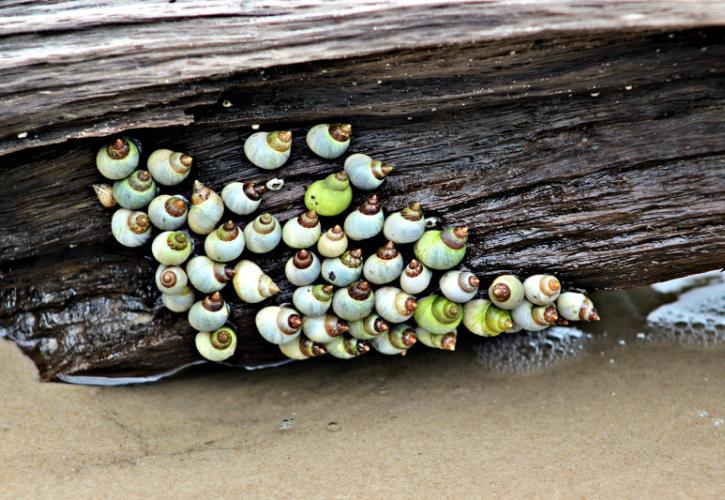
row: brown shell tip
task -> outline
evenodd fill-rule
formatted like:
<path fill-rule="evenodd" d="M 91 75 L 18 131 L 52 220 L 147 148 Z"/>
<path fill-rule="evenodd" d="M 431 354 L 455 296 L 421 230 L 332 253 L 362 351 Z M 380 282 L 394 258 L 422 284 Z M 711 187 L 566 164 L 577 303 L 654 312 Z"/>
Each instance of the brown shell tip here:
<path fill-rule="evenodd" d="M 325 294 L 330 294 L 334 291 L 334 287 L 331 285 L 323 285 L 322 288 L 323 292 L 325 292 Z"/>
<path fill-rule="evenodd" d="M 417 307 L 417 301 L 412 297 L 408 297 L 405 302 L 405 307 L 408 312 L 411 313 L 415 311 Z"/>
<path fill-rule="evenodd" d="M 292 134 L 291 131 L 290 131 L 284 130 L 286 131 L 279 131 L 277 134 L 278 139 L 282 142 L 290 142 L 292 138 Z"/>
<path fill-rule="evenodd" d="M 290 328 L 292 328 L 296 330 L 300 328 L 302 324 L 302 319 L 299 315 L 295 314 L 293 314 L 288 317 L 288 321 L 287 321 Z"/>
<path fill-rule="evenodd" d="M 189 155 L 185 154 L 182 154 L 179 159 L 180 163 L 186 167 L 190 167 L 191 166 L 193 162 L 193 158 Z"/>
<path fill-rule="evenodd" d="M 491 292 L 494 299 L 499 302 L 504 302 L 510 298 L 511 294 L 511 290 L 509 286 L 504 283 L 497 283 L 493 288 Z"/>

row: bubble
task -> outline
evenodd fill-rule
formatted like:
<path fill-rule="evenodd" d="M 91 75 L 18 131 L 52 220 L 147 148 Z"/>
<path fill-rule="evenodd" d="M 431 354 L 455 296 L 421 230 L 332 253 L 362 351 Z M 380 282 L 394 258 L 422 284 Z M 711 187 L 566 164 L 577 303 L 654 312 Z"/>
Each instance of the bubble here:
<path fill-rule="evenodd" d="M 279 430 L 282 431 L 289 431 L 293 429 L 295 425 L 295 419 L 293 418 L 285 418 L 280 422 L 279 426 Z"/>
<path fill-rule="evenodd" d="M 337 421 L 331 421 L 327 424 L 326 429 L 332 432 L 337 432 L 335 431 L 339 430 L 340 426 Z"/>

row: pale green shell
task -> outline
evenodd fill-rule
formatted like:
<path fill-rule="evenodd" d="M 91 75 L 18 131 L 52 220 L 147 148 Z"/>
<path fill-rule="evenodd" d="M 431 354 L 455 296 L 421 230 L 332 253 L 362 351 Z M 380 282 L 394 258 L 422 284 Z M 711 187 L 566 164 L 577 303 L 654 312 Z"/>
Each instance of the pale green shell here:
<path fill-rule="evenodd" d="M 163 293 L 170 295 L 180 294 L 187 288 L 188 280 L 186 272 L 180 266 L 168 266 L 161 264 L 157 269 L 155 276 L 155 282 L 158 289 Z M 166 273 L 173 275 L 174 283 L 168 286 L 164 285 L 161 278 Z"/>
<path fill-rule="evenodd" d="M 139 192 L 132 187 L 129 181 L 131 177 L 136 176 L 143 171 L 136 170 L 129 177 L 115 182 L 112 189 L 113 196 L 116 201 L 121 207 L 129 209 L 139 209 L 147 207 L 156 195 L 156 185 L 151 177 L 146 184 L 146 188 Z"/>
<path fill-rule="evenodd" d="M 430 295 L 418 301 L 418 304 L 414 314 L 414 319 L 419 326 L 433 334 L 443 334 L 456 329 L 463 319 L 464 314 L 463 307 L 442 296 L 434 295 Z M 455 315 L 451 318 L 442 318 L 435 315 L 434 310 L 438 307 L 450 307 L 456 311 Z"/>
<path fill-rule="evenodd" d="M 351 212 L 346 218 L 344 222 L 344 230 L 349 239 L 358 241 L 371 238 L 379 234 L 383 227 L 384 221 L 384 215 L 382 209 L 372 215 L 368 215 L 364 214 L 358 210 Z"/>
<path fill-rule="evenodd" d="M 393 259 L 382 259 L 376 254 L 371 255 L 365 262 L 363 268 L 363 274 L 366 280 L 374 284 L 380 285 L 389 283 L 401 276 L 404 266 L 403 257 L 398 253 Z"/>
<path fill-rule="evenodd" d="M 363 154 L 357 153 L 351 155 L 345 160 L 344 169 L 348 175 L 349 179 L 353 186 L 359 189 L 368 191 L 376 189 L 384 182 L 385 177 L 378 179 L 374 174 L 370 164 L 374 161 L 370 156 Z"/>
<path fill-rule="evenodd" d="M 172 295 L 166 294 L 162 294 L 162 302 L 166 308 L 173 312 L 179 313 L 187 311 L 192 307 L 195 299 L 195 295 L 193 289 L 187 285 L 180 293 Z"/>
<path fill-rule="evenodd" d="M 112 234 L 119 243 L 127 247 L 138 247 L 147 243 L 150 239 L 152 235 L 151 226 L 149 225 L 146 231 L 142 233 L 134 233 L 129 227 L 129 219 L 143 213 L 122 208 L 116 211 L 113 216 L 111 225 L 112 229 Z"/>
<path fill-rule="evenodd" d="M 498 307 L 508 310 L 514 309 L 524 301 L 525 297 L 524 287 L 521 281 L 514 275 L 503 275 L 497 277 L 492 283 L 488 290 L 489 299 Z M 494 295 L 493 291 L 497 284 L 502 284 L 508 287 L 510 295 L 508 299 L 504 301 L 498 301 Z"/>
<path fill-rule="evenodd" d="M 107 145 L 100 148 L 96 157 L 96 164 L 99 171 L 106 179 L 117 180 L 128 177 L 136 168 L 139 162 L 139 151 L 134 141 L 128 138 L 123 138 L 129 144 L 129 152 L 124 158 L 116 160 L 107 155 Z"/>
<path fill-rule="evenodd" d="M 363 340 L 371 340 L 383 333 L 387 333 L 388 329 L 384 330 L 384 332 L 380 332 L 375 329 L 375 323 L 378 319 L 382 320 L 378 314 L 373 313 L 361 320 L 354 321 L 349 323 L 349 332 L 351 336 Z"/>
<path fill-rule="evenodd" d="M 333 310 L 336 315 L 342 319 L 348 321 L 356 321 L 361 320 L 369 316 L 374 309 L 375 303 L 374 293 L 371 291 L 369 296 L 363 300 L 355 300 L 349 294 L 347 288 L 341 288 L 335 292 L 332 305 Z"/>
<path fill-rule="evenodd" d="M 321 264 L 319 259 L 313 252 L 309 252 L 312 257 L 312 262 L 309 267 L 302 269 L 299 268 L 294 265 L 294 256 L 289 258 L 285 266 L 285 275 L 290 283 L 296 286 L 303 286 L 312 284 L 319 277 L 321 269 Z"/>
<path fill-rule="evenodd" d="M 425 232 L 421 238 L 415 244 L 414 251 L 416 258 L 427 267 L 437 270 L 445 270 L 450 269 L 458 265 L 463 259 L 465 255 L 466 247 L 459 249 L 453 249 L 447 246 L 441 239 L 441 230 L 430 230 Z"/>
<path fill-rule="evenodd" d="M 225 302 L 220 310 L 216 311 L 209 311 L 202 306 L 203 301 L 196 301 L 191 307 L 188 314 L 188 322 L 195 330 L 210 332 L 222 327 L 226 322 L 230 313 L 229 305 Z"/>
<path fill-rule="evenodd" d="M 588 312 L 595 310 L 593 303 L 588 297 L 583 294 L 575 292 L 564 292 L 559 295 L 556 305 L 560 316 L 571 321 L 576 321 L 587 320 Z M 582 311 L 584 314 L 585 318 L 582 318 Z"/>
<path fill-rule="evenodd" d="M 343 155 L 347 150 L 351 141 L 349 140 L 342 142 L 336 140 L 329 134 L 329 124 L 319 124 L 312 127 L 308 132 L 306 136 L 306 142 L 308 146 L 314 153 L 323 158 L 328 159 L 334 159 Z"/>
<path fill-rule="evenodd" d="M 321 235 L 321 226 L 319 222 L 313 227 L 306 227 L 300 224 L 296 216 L 285 223 L 282 230 L 282 238 L 286 245 L 291 248 L 298 249 L 308 248 L 314 246 L 317 242 Z"/>
<path fill-rule="evenodd" d="M 528 331 L 538 331 L 546 329 L 549 325 L 541 325 L 535 322 L 532 315 L 532 310 L 534 306 L 531 302 L 525 301 L 511 311 L 511 315 L 515 324 Z"/>
<path fill-rule="evenodd" d="M 244 229 L 244 234 L 246 246 L 247 249 L 254 253 L 261 254 L 270 252 L 280 243 L 282 236 L 282 230 L 279 222 L 273 215 L 272 218 L 274 225 L 274 229 L 268 233 L 260 233 L 254 230 L 254 221 L 248 223 Z"/>
<path fill-rule="evenodd" d="M 413 316 L 413 312 L 408 313 L 404 306 L 406 300 L 413 297 L 396 287 L 386 286 L 375 291 L 375 309 L 382 318 L 391 323 L 401 323 L 408 320 Z"/>
<path fill-rule="evenodd" d="M 344 336 L 340 336 L 325 344 L 326 351 L 332 356 L 339 359 L 352 359 L 368 352 L 369 350 L 369 345 L 365 342 L 361 340 Z"/>
<path fill-rule="evenodd" d="M 392 330 L 385 334 L 380 335 L 372 340 L 372 345 L 375 350 L 382 354 L 389 355 L 400 355 L 406 352 L 410 347 L 401 348 L 394 345 L 391 341 L 391 335 L 394 335 L 396 331 L 401 330 L 409 329 L 413 330 L 411 326 L 407 324 L 397 324 Z"/>
<path fill-rule="evenodd" d="M 302 329 L 306 337 L 316 342 L 325 344 L 342 335 L 330 335 L 325 326 L 326 321 L 331 321 L 334 316 L 329 314 L 317 316 L 314 317 L 308 316 L 303 317 L 302 324 Z"/>
<path fill-rule="evenodd" d="M 473 275 L 469 271 L 461 270 L 447 271 L 439 280 L 439 286 L 444 296 L 450 300 L 457 303 L 464 303 L 470 301 L 475 297 L 478 291 L 478 286 L 474 287 L 466 285 L 466 281 Z M 461 283 L 467 287 L 464 288 Z"/>
<path fill-rule="evenodd" d="M 253 262 L 248 260 L 241 260 L 235 267 L 235 275 L 233 279 L 234 288 L 237 294 L 242 301 L 248 303 L 258 303 L 279 292 L 277 285 L 272 281 L 270 277 L 263 272 L 260 267 Z"/>
<path fill-rule="evenodd" d="M 314 285 L 307 285 L 296 289 L 293 295 L 293 303 L 297 309 L 305 316 L 319 316 L 325 314 L 330 308 L 332 303 L 332 299 L 325 301 L 319 300 L 313 293 Z"/>
<path fill-rule="evenodd" d="M 195 233 L 202 235 L 208 234 L 217 227 L 223 215 L 224 209 L 224 204 L 222 199 L 217 192 L 212 192 L 209 198 L 196 205 L 192 204 L 189 210 L 188 219 L 189 228 Z"/>
<path fill-rule="evenodd" d="M 168 149 L 159 149 L 151 153 L 147 161 L 147 168 L 156 182 L 164 186 L 171 186 L 179 184 L 187 178 L 190 172 L 191 165 L 186 166 L 180 162 L 182 156 L 190 160 L 190 157 L 186 156 L 181 153 L 175 152 Z"/>
<path fill-rule="evenodd" d="M 285 344 L 297 340 L 300 335 L 301 328 L 291 329 L 287 322 L 288 318 L 293 315 L 298 315 L 297 311 L 288 307 L 268 306 L 259 310 L 255 318 L 255 323 L 258 331 L 263 338 L 269 342 L 278 345 Z"/>
<path fill-rule="evenodd" d="M 237 344 L 237 338 L 235 332 L 229 328 L 232 339 L 230 345 L 225 348 L 221 349 L 216 348 L 211 342 L 211 337 L 212 333 L 208 332 L 198 332 L 195 338 L 195 344 L 198 351 L 205 359 L 215 362 L 220 362 L 226 360 L 234 354 Z"/>
<path fill-rule="evenodd" d="M 446 337 L 452 335 L 454 339 L 456 338 L 457 334 L 456 330 L 451 331 L 444 334 L 434 334 L 422 328 L 418 327 L 415 331 L 417 340 L 428 347 L 438 349 L 443 349 L 441 340 Z M 454 341 L 452 349 L 446 349 L 451 351 L 455 350 L 455 340 Z"/>
<path fill-rule="evenodd" d="M 319 354 L 309 354 L 302 351 L 301 344 L 308 342 L 311 342 L 303 336 L 301 336 L 295 341 L 286 343 L 279 346 L 281 352 L 287 357 L 294 360 L 305 360 L 316 355 L 324 354 L 324 352 Z"/>
<path fill-rule="evenodd" d="M 194 287 L 202 293 L 209 294 L 213 292 L 222 290 L 226 285 L 227 281 L 220 281 L 216 275 L 223 275 L 225 266 L 221 263 L 217 263 L 205 256 L 195 256 L 189 260 L 186 266 L 186 270 L 189 280 Z"/>
<path fill-rule="evenodd" d="M 408 276 L 405 271 L 408 267 L 405 267 L 400 277 L 400 288 L 407 293 L 414 295 L 420 294 L 427 289 L 430 284 L 432 277 L 432 272 L 424 265 L 421 273 L 415 276 Z"/>
<path fill-rule="evenodd" d="M 271 132 L 255 132 L 246 141 L 244 145 L 244 151 L 247 158 L 251 163 L 260 168 L 268 170 L 272 170 L 280 168 L 289 158 L 291 153 L 291 147 L 282 152 L 276 150 L 269 145 L 267 138 Z"/>
<path fill-rule="evenodd" d="M 357 267 L 349 267 L 344 264 L 339 257 L 332 259 L 324 259 L 321 268 L 321 275 L 324 280 L 338 287 L 345 287 L 359 279 L 362 273 L 363 266 L 361 265 Z"/>
<path fill-rule="evenodd" d="M 247 215 L 253 213 L 260 206 L 262 199 L 261 195 L 258 200 L 254 200 L 248 197 L 244 190 L 244 183 L 238 182 L 233 182 L 226 185 L 222 190 L 221 195 L 224 203 L 229 210 L 239 215 Z"/>
<path fill-rule="evenodd" d="M 343 238 L 336 240 L 329 239 L 327 230 L 326 232 L 322 234 L 318 240 L 317 245 L 318 252 L 324 257 L 331 258 L 339 257 L 347 250 L 348 244 L 348 237 L 343 233 Z"/>
<path fill-rule="evenodd" d="M 205 252 L 209 258 L 217 262 L 229 262 L 237 259 L 243 252 L 245 245 L 245 240 L 243 232 L 239 231 L 236 238 L 228 241 L 220 239 L 218 233 L 219 227 L 217 230 L 213 231 L 206 236 L 204 244 L 204 248 Z"/>
<path fill-rule="evenodd" d="M 186 223 L 188 215 L 188 201 L 183 196 L 162 194 L 154 198 L 150 203 L 148 209 L 148 214 L 151 221 L 154 226 L 163 231 L 176 230 Z M 186 202 L 187 208 L 182 215 L 178 216 L 169 213 L 166 209 L 165 203 L 173 197 L 180 198 Z"/>
<path fill-rule="evenodd" d="M 426 222 L 424 218 L 416 221 L 409 220 L 402 216 L 401 212 L 395 212 L 387 217 L 384 223 L 383 231 L 385 238 L 397 244 L 404 244 L 413 243 L 420 239 L 425 232 Z"/>
<path fill-rule="evenodd" d="M 496 336 L 508 329 L 496 325 L 496 318 L 505 318 L 510 321 L 514 313 L 498 308 L 490 300 L 484 299 L 477 299 L 464 304 L 464 310 L 463 323 L 469 331 L 477 335 L 488 337 Z M 525 321 L 527 325 L 531 322 L 532 326 L 536 326 L 531 316 L 531 308 L 529 307 L 526 311 L 522 311 L 521 319 Z M 531 304 L 527 302 L 518 307 L 524 307 L 526 303 L 531 307 Z M 529 319 L 524 319 L 527 314 Z M 514 317 L 512 321 L 517 321 Z M 544 328 L 536 328 L 540 330 Z"/>
<path fill-rule="evenodd" d="M 193 245 L 189 237 L 189 244 L 184 248 L 180 250 L 175 250 L 169 247 L 167 241 L 168 237 L 176 232 L 170 231 L 165 231 L 155 237 L 152 244 L 152 253 L 155 259 L 160 263 L 166 265 L 179 265 L 186 261 L 190 255 L 193 249 Z"/>

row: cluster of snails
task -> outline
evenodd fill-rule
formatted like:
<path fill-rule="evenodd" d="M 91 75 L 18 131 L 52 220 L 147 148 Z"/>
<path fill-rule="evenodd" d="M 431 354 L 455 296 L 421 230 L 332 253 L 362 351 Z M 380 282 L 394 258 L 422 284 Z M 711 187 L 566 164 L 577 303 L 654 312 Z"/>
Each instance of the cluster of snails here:
<path fill-rule="evenodd" d="M 297 251 L 285 264 L 284 275 L 295 288 L 291 304 L 262 306 L 254 319 L 259 334 L 291 359 L 306 359 L 327 353 L 341 359 L 351 359 L 374 349 L 383 354 L 403 354 L 418 341 L 429 347 L 454 351 L 460 323 L 476 335 L 489 336 L 522 330 L 538 330 L 568 321 L 599 319 L 591 300 L 578 292 L 561 292 L 560 282 L 552 275 L 532 275 L 522 282 L 514 275 L 498 276 L 488 289 L 488 299 L 477 298 L 480 279 L 466 269 L 455 269 L 465 258 L 469 230 L 464 225 L 436 229 L 436 218 L 425 218 L 421 204 L 416 201 L 386 217 L 376 193 L 369 196 L 359 207 L 346 215 L 343 223 L 323 231 L 320 218 L 342 215 L 353 201 L 353 187 L 367 192 L 377 189 L 391 172 L 393 167 L 359 152 L 347 157 L 342 170 L 310 184 L 304 196 L 305 211 L 281 224 L 273 214 L 262 213 L 241 229 L 233 220 L 220 224 L 226 208 L 236 215 L 250 215 L 259 207 L 263 193 L 281 188 L 284 182 L 277 178 L 265 184 L 231 182 L 219 193 L 195 180 L 190 204 L 182 195 L 157 194 L 157 186 L 176 186 L 189 175 L 192 157 L 161 148 L 149 155 L 147 170 L 137 170 L 141 147 L 131 139 L 121 138 L 98 151 L 97 169 L 115 185 L 94 185 L 99 200 L 106 207 L 121 205 L 112 217 L 112 232 L 117 241 L 128 247 L 140 246 L 151 240 L 151 225 L 162 231 L 152 241 L 152 254 L 159 264 L 155 279 L 165 306 L 173 312 L 187 312 L 190 325 L 197 330 L 196 347 L 203 358 L 222 362 L 235 352 L 237 341 L 235 329 L 227 323 L 229 308 L 219 293 L 230 280 L 240 301 L 255 305 L 279 293 L 280 287 L 251 259 L 238 260 L 245 250 L 255 255 L 270 252 L 282 243 Z M 252 133 L 244 145 L 245 156 L 257 167 L 267 170 L 280 169 L 291 155 L 292 133 L 285 131 Z M 351 132 L 350 124 L 319 124 L 307 131 L 307 146 L 324 159 L 340 158 L 349 148 Z M 357 243 L 383 235 L 387 242 L 365 259 Z M 193 256 L 193 239 L 181 228 L 185 223 L 192 232 L 204 236 L 204 255 Z M 415 298 L 430 288 L 436 272 L 442 272 L 437 281 L 441 293 Z M 406 263 L 398 247 L 411 244 L 414 258 Z M 196 302 L 195 290 L 205 295 Z"/>

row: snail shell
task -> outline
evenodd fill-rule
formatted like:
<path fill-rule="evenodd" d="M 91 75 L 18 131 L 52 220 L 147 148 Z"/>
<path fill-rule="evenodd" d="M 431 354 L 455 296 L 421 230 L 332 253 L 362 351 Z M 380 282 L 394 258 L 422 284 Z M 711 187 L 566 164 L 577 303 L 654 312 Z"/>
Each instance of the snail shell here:
<path fill-rule="evenodd" d="M 356 281 L 360 278 L 362 271 L 362 253 L 360 249 L 354 249 L 345 252 L 342 256 L 334 259 L 326 259 L 322 262 L 321 271 L 322 278 L 326 281 L 338 287 L 345 287 Z"/>
<path fill-rule="evenodd" d="M 391 165 L 380 162 L 382 161 L 374 160 L 369 156 L 364 154 L 357 153 L 351 155 L 345 160 L 344 169 L 348 176 L 352 185 L 361 190 L 374 190 L 380 186 L 393 169 Z"/>
<path fill-rule="evenodd" d="M 326 159 L 334 159 L 343 155 L 349 147 L 352 128 L 350 124 L 341 124 L 319 124 L 312 127 L 308 132 L 306 136 L 306 142 L 310 150 L 319 156 Z"/>
<path fill-rule="evenodd" d="M 521 281 L 515 275 L 503 275 L 495 278 L 488 290 L 488 294 L 490 299 L 497 307 L 508 310 L 512 310 L 518 306 L 524 301 L 525 297 L 524 287 Z"/>
<path fill-rule="evenodd" d="M 279 346 L 281 352 L 288 358 L 296 360 L 303 360 L 323 355 L 327 352 L 323 344 L 317 343 L 301 335 L 300 335 L 297 340 Z"/>
<path fill-rule="evenodd" d="M 296 286 L 304 286 L 313 283 L 320 275 L 321 264 L 317 256 L 312 252 L 303 248 L 287 261 L 285 268 L 285 274 L 290 283 Z"/>
<path fill-rule="evenodd" d="M 137 168 L 139 161 L 139 150 L 135 142 L 128 138 L 124 137 L 115 139 L 113 142 L 99 149 L 96 158 L 96 164 L 98 169 L 101 174 L 108 179 L 117 180 L 128 177 Z"/>
<path fill-rule="evenodd" d="M 385 246 L 381 247 L 377 252 L 366 260 L 363 267 L 363 274 L 367 280 L 374 284 L 379 285 L 389 283 L 401 276 L 404 265 L 402 257 L 397 250 L 392 242 L 388 242 Z"/>
<path fill-rule="evenodd" d="M 235 274 L 233 280 L 234 289 L 241 300 L 247 303 L 258 303 L 280 292 L 279 287 L 273 282 L 271 278 L 262 271 L 260 267 L 253 262 L 248 260 L 241 260 L 235 267 Z"/>
<path fill-rule="evenodd" d="M 372 342 L 373 347 L 380 353 L 388 355 L 405 355 L 408 349 L 414 345 L 417 339 L 414 328 L 407 324 L 399 324 L 394 326 L 392 330 L 373 339 Z"/>
<path fill-rule="evenodd" d="M 323 216 L 333 216 L 338 215 L 345 211 L 349 206 L 352 200 L 353 193 L 347 175 L 343 170 L 329 175 L 323 179 L 313 182 L 306 191 L 304 201 L 308 210 L 315 210 L 318 215 Z"/>
<path fill-rule="evenodd" d="M 202 300 L 194 303 L 188 313 L 188 320 L 190 325 L 196 330 L 206 332 L 214 331 L 222 327 L 227 320 L 230 312 L 228 304 L 225 303 L 219 292 L 215 292 L 207 296 Z"/>
<path fill-rule="evenodd" d="M 325 344 L 325 350 L 334 357 L 340 359 L 351 359 L 364 354 L 370 351 L 370 345 L 365 341 L 344 336 L 340 336 Z"/>
<path fill-rule="evenodd" d="M 291 248 L 299 249 L 313 247 L 321 235 L 321 226 L 316 212 L 312 210 L 287 221 L 282 230 L 282 240 Z"/>
<path fill-rule="evenodd" d="M 457 334 L 455 330 L 453 331 L 442 334 L 434 334 L 418 326 L 415 331 L 417 340 L 428 347 L 437 349 L 453 351 L 455 350 Z"/>
<path fill-rule="evenodd" d="M 122 208 L 116 211 L 113 216 L 111 225 L 112 229 L 112 234 L 119 243 L 127 247 L 138 247 L 143 245 L 150 240 L 152 233 L 149 218 L 144 212 L 130 210 Z"/>
<path fill-rule="evenodd" d="M 293 309 L 288 307 L 272 306 L 268 306 L 259 310 L 255 318 L 255 323 L 259 332 L 268 342 L 279 345 L 295 341 L 300 335 L 300 331 L 302 324 L 302 317 Z"/>
<path fill-rule="evenodd" d="M 348 324 L 336 316 L 328 314 L 312 317 L 303 317 L 302 324 L 303 331 L 306 336 L 313 341 L 325 344 L 340 336 L 348 331 Z"/>
<path fill-rule="evenodd" d="M 383 229 L 384 234 L 387 239 L 398 244 L 406 244 L 415 242 L 423 236 L 426 228 L 426 221 L 423 216 L 422 207 L 420 203 L 415 201 L 401 211 L 393 213 L 386 218 Z"/>
<path fill-rule="evenodd" d="M 462 306 L 442 296 L 432 295 L 419 300 L 414 315 L 414 319 L 419 326 L 433 334 L 437 334 L 441 335 L 456 329 L 463 319 L 464 313 Z"/>
<path fill-rule="evenodd" d="M 228 281 L 234 277 L 235 272 L 233 268 L 227 267 L 222 263 L 215 262 L 205 256 L 197 256 L 190 259 L 186 266 L 186 270 L 189 280 L 196 289 L 203 293 L 208 294 L 223 289 Z"/>
<path fill-rule="evenodd" d="M 198 332 L 195 338 L 195 344 L 198 351 L 205 359 L 214 362 L 220 362 L 225 360 L 232 356 L 236 350 L 237 342 L 236 332 L 230 327 L 226 326 L 211 332 Z"/>
<path fill-rule="evenodd" d="M 591 300 L 583 294 L 574 292 L 564 292 L 557 298 L 557 308 L 560 316 L 571 321 L 599 321 L 600 318 Z"/>
<path fill-rule="evenodd" d="M 467 227 L 463 226 L 457 227 L 450 227 L 443 230 L 432 230 L 426 231 L 423 235 L 416 243 L 414 247 L 414 251 L 416 258 L 426 266 L 432 269 L 439 270 L 446 270 L 455 267 L 463 260 L 466 250 L 468 231 Z"/>
<path fill-rule="evenodd" d="M 166 308 L 173 312 L 179 313 L 188 311 L 193 305 L 195 298 L 194 290 L 187 285 L 181 292 L 173 295 L 167 294 L 162 294 L 162 302 Z"/>
<path fill-rule="evenodd" d="M 347 288 L 340 289 L 335 292 L 332 304 L 333 311 L 340 318 L 347 321 L 354 321 L 361 320 L 371 314 L 375 305 L 374 293 L 368 282 L 364 281 L 351 283 Z"/>
<path fill-rule="evenodd" d="M 554 303 L 559 295 L 561 290 L 561 285 L 558 279 L 551 275 L 543 274 L 529 276 L 523 283 L 526 299 L 530 302 L 536 305 L 545 305 Z"/>
<path fill-rule="evenodd" d="M 176 185 L 184 181 L 189 175 L 193 160 L 192 157 L 186 154 L 172 151 L 167 149 L 159 149 L 151 153 L 147 161 L 147 167 L 150 173 L 157 183 L 166 186 L 171 186 Z"/>
<path fill-rule="evenodd" d="M 333 258 L 341 256 L 346 250 L 348 246 L 348 239 L 341 226 L 337 225 L 321 235 L 317 243 L 318 252 L 324 257 Z"/>
<path fill-rule="evenodd" d="M 391 286 L 386 286 L 379 289 L 375 292 L 375 310 L 382 318 L 391 323 L 403 323 L 412 317 L 416 309 L 417 305 L 415 298 L 399 289 Z"/>
<path fill-rule="evenodd" d="M 344 231 L 350 239 L 358 241 L 371 238 L 379 234 L 383 227 L 384 221 L 384 215 L 379 203 L 377 195 L 373 194 L 356 210 L 350 213 L 346 218 L 344 222 Z"/>
<path fill-rule="evenodd" d="M 193 248 L 192 241 L 186 233 L 181 231 L 165 231 L 155 237 L 152 244 L 152 253 L 155 259 L 160 263 L 166 265 L 179 265 L 186 261 L 190 255 Z"/>
<path fill-rule="evenodd" d="M 292 135 L 291 131 L 275 131 L 271 132 L 257 132 L 252 134 L 246 141 L 244 147 L 244 151 L 247 158 L 251 163 L 260 168 L 268 170 L 272 170 L 280 168 L 289 158 L 291 153 Z"/>
<path fill-rule="evenodd" d="M 129 176 L 124 179 L 116 181 L 113 185 L 112 191 L 113 197 L 121 207 L 129 209 L 139 209 L 144 208 L 149 205 L 156 193 L 156 185 L 149 172 L 145 170 L 136 170 Z"/>
<path fill-rule="evenodd" d="M 511 311 L 511 315 L 515 324 L 528 331 L 538 331 L 543 330 L 551 326 L 555 325 L 558 319 L 558 313 L 556 308 L 553 304 L 545 305 L 535 305 L 527 301 L 525 301 Z"/>
<path fill-rule="evenodd" d="M 188 281 L 187 275 L 181 267 L 177 266 L 168 266 L 161 264 L 157 269 L 155 276 L 155 282 L 157 287 L 163 294 L 174 295 L 184 292 L 187 287 Z"/>
<path fill-rule="evenodd" d="M 224 204 L 222 199 L 217 193 L 197 180 L 193 183 L 192 204 L 188 216 L 188 224 L 190 229 L 194 232 L 198 234 L 204 235 L 208 234 L 216 228 L 220 221 L 224 211 Z"/>
<path fill-rule="evenodd" d="M 328 311 L 332 304 L 333 290 L 333 285 L 319 285 L 307 285 L 296 289 L 293 295 L 293 303 L 297 309 L 305 316 L 319 316 L 324 314 Z"/>
<path fill-rule="evenodd" d="M 242 232 L 234 222 L 231 220 L 219 226 L 215 231 L 208 234 L 205 239 L 204 246 L 205 252 L 210 259 L 219 262 L 229 262 L 235 260 L 242 254 L 245 244 L 244 236 Z"/>
<path fill-rule="evenodd" d="M 224 203 L 229 210 L 239 215 L 247 215 L 252 213 L 261 205 L 262 196 L 266 190 L 265 186 L 256 184 L 252 182 L 240 183 L 242 182 L 233 182 L 223 187 L 221 195 Z"/>
<path fill-rule="evenodd" d="M 473 299 L 478 292 L 479 280 L 476 276 L 469 271 L 463 270 L 454 270 L 446 273 L 442 276 L 439 282 L 441 291 L 445 297 L 454 302 L 460 303 L 464 303 Z"/>
<path fill-rule="evenodd" d="M 400 277 L 400 286 L 407 294 L 416 295 L 422 293 L 430 284 L 432 277 L 432 272 L 417 260 L 413 259 L 405 268 Z"/>
<path fill-rule="evenodd" d="M 113 191 L 111 186 L 107 184 L 93 184 L 92 187 L 95 193 L 100 204 L 105 208 L 112 208 L 118 204 L 113 196 Z"/>
<path fill-rule="evenodd" d="M 280 243 L 282 236 L 282 231 L 278 220 L 272 215 L 268 213 L 263 213 L 245 226 L 244 233 L 246 248 L 254 253 L 261 254 L 272 251 Z"/>
<path fill-rule="evenodd" d="M 188 216 L 188 202 L 183 196 L 177 195 L 172 196 L 164 194 L 156 197 L 150 202 L 148 209 L 149 218 L 154 226 L 163 231 L 176 230 L 185 224 Z"/>
<path fill-rule="evenodd" d="M 378 314 L 373 313 L 363 319 L 351 322 L 349 325 L 350 335 L 358 339 L 365 340 L 371 340 L 380 335 L 389 331 L 389 326 L 386 321 L 381 318 Z"/>
<path fill-rule="evenodd" d="M 484 299 L 476 299 L 465 304 L 464 309 L 463 322 L 467 329 L 473 333 L 480 336 L 495 336 L 511 328 L 513 324 L 510 312 L 496 307 L 490 300 Z"/>

